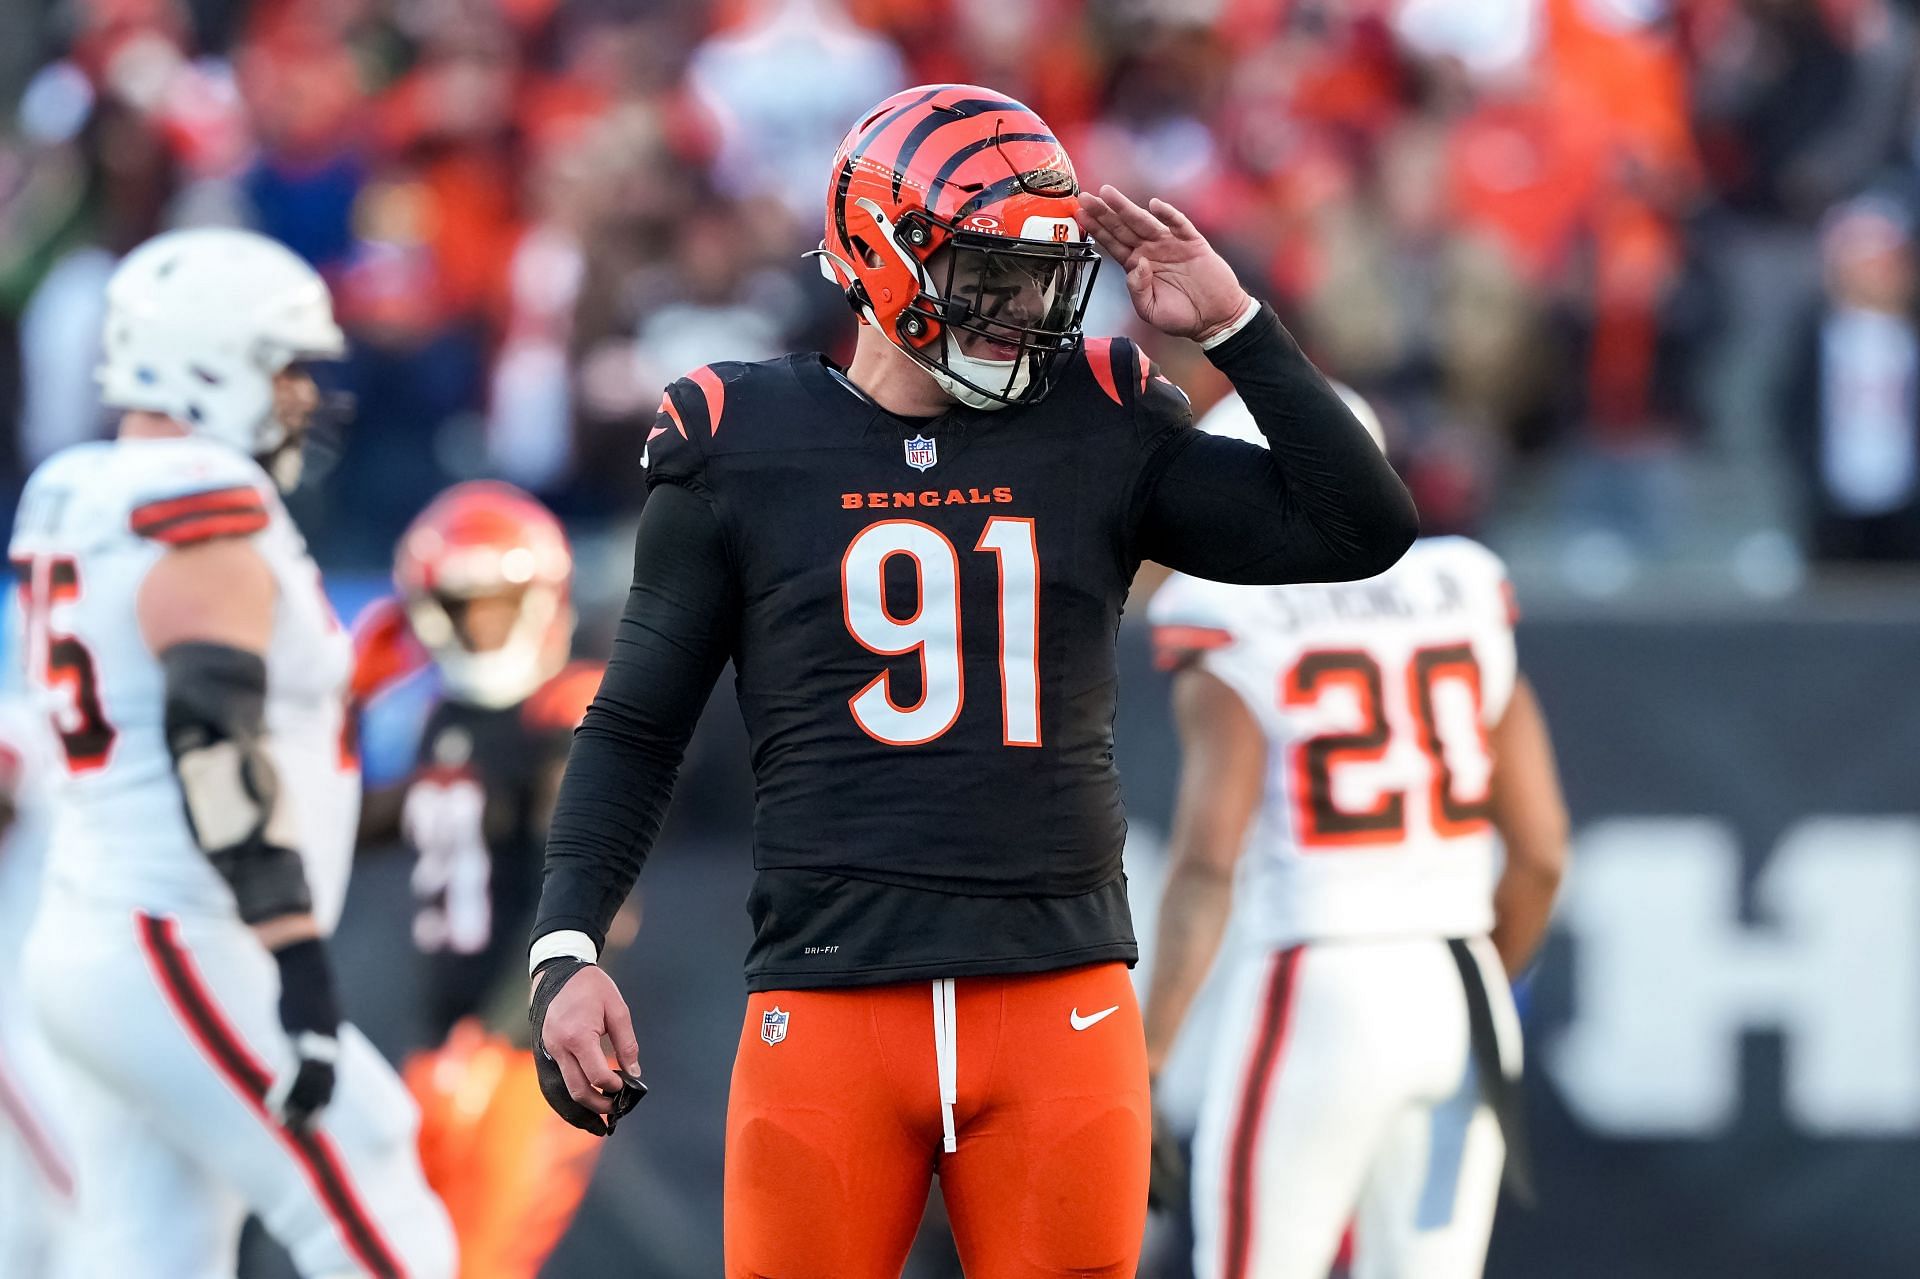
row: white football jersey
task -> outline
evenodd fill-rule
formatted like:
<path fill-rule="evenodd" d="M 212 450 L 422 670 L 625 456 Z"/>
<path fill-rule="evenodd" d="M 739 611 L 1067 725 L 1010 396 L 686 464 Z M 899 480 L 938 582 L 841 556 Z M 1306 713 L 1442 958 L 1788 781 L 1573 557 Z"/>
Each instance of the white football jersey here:
<path fill-rule="evenodd" d="M 359 777 L 342 733 L 352 645 L 322 591 L 320 575 L 267 474 L 249 458 L 217 442 L 189 437 L 87 443 L 64 450 L 38 467 L 23 494 L 10 552 L 21 593 L 28 693 L 51 720 L 57 761 L 47 873 L 47 890 L 172 914 L 235 912 L 232 894 L 191 836 L 163 730 L 163 669 L 143 641 L 136 613 L 136 597 L 149 570 L 170 547 L 216 536 L 247 536 L 271 568 L 279 587 L 268 669 L 267 733 L 284 803 L 291 805 L 317 916 L 330 931 L 343 903 L 358 817 Z"/>
<path fill-rule="evenodd" d="M 1196 662 L 1238 693 L 1264 731 L 1268 744 L 1266 789 L 1242 859 L 1238 912 L 1253 939 L 1274 946 L 1338 937 L 1474 936 L 1492 927 L 1491 895 L 1498 853 L 1488 805 L 1492 767 L 1487 734 L 1507 708 L 1517 676 L 1511 598 L 1503 565 L 1491 551 L 1463 537 L 1418 540 L 1394 568 L 1368 581 L 1324 585 L 1230 586 L 1174 574 L 1150 602 L 1149 615 L 1162 665 Z"/>
<path fill-rule="evenodd" d="M 52 779 L 51 745 L 44 720 L 17 696 L 0 697 L 0 792 L 13 809 L 11 822 L 0 836 L 0 1021 L 19 990 L 18 960 L 38 897 L 47 837 L 49 789 Z"/>

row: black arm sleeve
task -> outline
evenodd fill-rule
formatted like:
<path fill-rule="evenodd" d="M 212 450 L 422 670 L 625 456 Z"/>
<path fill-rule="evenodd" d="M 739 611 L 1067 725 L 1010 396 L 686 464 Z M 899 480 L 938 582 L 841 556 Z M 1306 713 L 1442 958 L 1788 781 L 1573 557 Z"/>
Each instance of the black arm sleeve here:
<path fill-rule="evenodd" d="M 684 750 L 729 652 L 736 625 L 738 594 L 719 518 L 704 495 L 678 484 L 657 482 L 643 510 L 636 542 L 633 582 L 600 689 L 575 733 L 549 828 L 541 900 L 533 938 L 564 929 L 583 931 L 603 948 L 607 927 L 631 889 L 658 834 Z"/>
<path fill-rule="evenodd" d="M 164 678 L 164 732 L 182 794 L 185 818 L 194 837 L 233 892 L 240 918 L 249 925 L 312 911 L 312 903 L 303 863 L 279 804 L 279 782 L 264 742 L 269 673 L 261 655 L 216 642 L 189 641 L 170 646 L 158 655 Z"/>
<path fill-rule="evenodd" d="M 1269 449 L 1188 429 L 1164 430 L 1143 475 L 1135 546 L 1141 557 L 1199 577 L 1230 583 L 1267 583 L 1355 580 L 1372 576 L 1393 565 L 1418 533 L 1418 519 L 1411 497 L 1369 435 L 1303 353 L 1268 306 L 1244 329 L 1208 355 L 1232 381 L 1267 442 Z M 1142 401 L 1143 412 L 1172 416 L 1170 388 L 1154 388 Z"/>

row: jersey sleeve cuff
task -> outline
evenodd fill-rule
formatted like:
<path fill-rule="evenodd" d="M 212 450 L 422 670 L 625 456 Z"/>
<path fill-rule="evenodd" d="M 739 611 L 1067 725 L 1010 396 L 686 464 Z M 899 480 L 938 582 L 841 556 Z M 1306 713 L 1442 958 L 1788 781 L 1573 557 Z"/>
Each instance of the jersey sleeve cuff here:
<path fill-rule="evenodd" d="M 1260 304 L 1257 298 L 1250 296 L 1237 318 L 1226 328 L 1201 343 L 1202 350 L 1211 351 L 1229 341 L 1247 327 L 1260 312 Z"/>
<path fill-rule="evenodd" d="M 529 951 L 528 970 L 529 976 L 542 964 L 557 957 L 573 957 L 588 963 L 597 963 L 598 949 L 590 936 L 584 932 L 575 930 L 560 930 L 542 935 L 534 940 Z"/>

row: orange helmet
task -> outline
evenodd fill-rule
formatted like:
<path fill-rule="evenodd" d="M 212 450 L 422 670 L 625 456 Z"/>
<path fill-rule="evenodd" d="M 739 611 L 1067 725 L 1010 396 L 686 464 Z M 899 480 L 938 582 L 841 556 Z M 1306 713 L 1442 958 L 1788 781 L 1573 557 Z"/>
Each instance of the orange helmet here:
<path fill-rule="evenodd" d="M 904 90 L 871 109 L 843 140 L 832 164 L 821 269 L 843 289 L 856 314 L 923 367 L 955 398 L 976 409 L 1033 402 L 1046 392 L 1059 357 L 1075 348 L 1099 257 L 1075 220 L 1077 181 L 1064 148 L 1036 113 L 1004 95 L 971 85 L 936 85 Z"/>
<path fill-rule="evenodd" d="M 559 521 L 537 500 L 509 484 L 487 481 L 461 483 L 440 495 L 412 522 L 398 545 L 393 576 L 413 632 L 440 667 L 449 691 L 462 700 L 489 707 L 507 707 L 527 698 L 566 664 L 575 623 L 570 601 L 572 555 Z M 486 620 L 474 615 L 480 601 L 499 601 L 500 609 Z"/>

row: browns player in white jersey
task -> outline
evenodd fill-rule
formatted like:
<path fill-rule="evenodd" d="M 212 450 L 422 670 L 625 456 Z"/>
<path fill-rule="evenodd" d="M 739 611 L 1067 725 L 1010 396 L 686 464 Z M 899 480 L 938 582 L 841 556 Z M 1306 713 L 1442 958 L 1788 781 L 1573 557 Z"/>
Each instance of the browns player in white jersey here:
<path fill-rule="evenodd" d="M 1173 699 L 1185 759 L 1145 1021 L 1150 1067 L 1158 1072 L 1218 952 L 1224 989 L 1211 1037 L 1191 1170 L 1198 1279 L 1325 1279 L 1350 1223 L 1357 1279 L 1454 1279 L 1481 1273 L 1505 1156 L 1504 1127 L 1516 1123 L 1519 1031 L 1506 980 L 1526 966 L 1544 933 L 1565 855 L 1566 820 L 1548 737 L 1534 696 L 1517 669 L 1507 575 L 1495 554 L 1463 537 L 1422 538 L 1386 573 L 1364 582 L 1318 586 L 1225 586 L 1174 574 L 1149 606 L 1159 660 L 1176 671 Z M 1245 410 L 1230 399 L 1202 427 L 1246 435 Z M 1349 405 L 1377 431 L 1377 418 L 1354 396 Z M 1220 954 L 1231 911 L 1236 945 Z"/>
<path fill-rule="evenodd" d="M 359 776 L 342 734 L 351 648 L 275 485 L 292 480 L 318 393 L 301 362 L 343 354 L 324 282 L 286 248 L 253 233 L 206 229 L 161 235 L 132 252 L 109 281 L 102 402 L 124 411 L 116 440 L 73 446 L 43 463 L 25 489 L 10 551 L 23 594 L 28 688 L 51 719 L 59 754 L 43 899 L 27 940 L 23 983 L 58 1058 L 79 1167 L 82 1248 L 91 1273 L 206 1277 L 234 1272 L 241 1220 L 253 1211 L 306 1275 L 442 1276 L 452 1273 L 452 1240 L 413 1154 L 414 1112 L 395 1073 L 339 1013 L 324 944 L 342 908 L 359 800 Z"/>
<path fill-rule="evenodd" d="M 38 1024 L 20 995 L 20 956 L 38 895 L 46 838 L 48 771 L 52 764 L 45 721 L 13 695 L 0 699 L 0 1206 L 0 1275 L 60 1279 L 72 1273 L 66 1263 L 77 1188 L 57 1071 Z"/>

